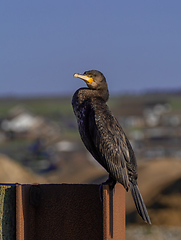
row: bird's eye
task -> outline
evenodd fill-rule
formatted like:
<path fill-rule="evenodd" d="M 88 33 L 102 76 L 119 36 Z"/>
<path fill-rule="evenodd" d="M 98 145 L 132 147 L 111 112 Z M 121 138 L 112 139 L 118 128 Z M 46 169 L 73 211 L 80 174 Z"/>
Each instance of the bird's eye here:
<path fill-rule="evenodd" d="M 91 78 L 94 76 L 90 75 Z"/>

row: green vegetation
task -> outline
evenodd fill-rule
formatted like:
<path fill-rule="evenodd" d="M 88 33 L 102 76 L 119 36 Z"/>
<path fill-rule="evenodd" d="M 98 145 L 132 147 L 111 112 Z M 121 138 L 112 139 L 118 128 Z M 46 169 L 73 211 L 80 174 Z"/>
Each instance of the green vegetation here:
<path fill-rule="evenodd" d="M 80 138 L 77 127 L 76 119 L 73 113 L 73 110 L 71 104 L 71 95 L 66 97 L 54 97 L 19 98 L 1 98 L 0 103 L 0 119 L 7 118 L 10 111 L 15 107 L 19 106 L 23 106 L 25 110 L 29 111 L 36 116 L 44 117 L 46 124 L 50 124 L 57 126 L 57 133 L 59 140 L 80 141 Z M 147 94 L 143 95 L 130 95 L 114 96 L 109 98 L 108 104 L 111 110 L 115 116 L 119 119 L 123 116 L 142 116 L 145 107 L 147 103 L 152 103 L 161 101 L 169 103 L 171 106 L 173 111 L 181 112 L 181 96 L 172 94 Z M 11 132 L 6 132 L 5 134 L 2 130 L 2 135 L 4 134 L 5 141 L 1 140 L 0 145 L 0 152 L 3 153 L 20 162 L 24 159 L 29 152 L 29 147 L 35 140 L 33 137 L 25 138 L 21 136 L 15 138 L 11 137 Z M 124 129 L 126 133 L 139 128 L 134 126 L 129 126 Z M 50 137 L 48 137 L 51 143 Z"/>
<path fill-rule="evenodd" d="M 71 98 L 67 97 L 68 98 L 37 98 L 27 99 L 21 98 L 23 99 L 17 98 L 7 98 L 1 99 L 0 104 L 0 117 L 6 116 L 8 114 L 9 110 L 18 105 L 23 105 L 28 108 L 31 109 L 34 114 L 36 114 L 46 116 L 50 116 L 56 114 L 58 114 L 62 116 L 69 116 L 73 115 L 73 113 L 71 105 Z"/>
<path fill-rule="evenodd" d="M 63 116 L 68 116 L 72 115 L 72 111 L 71 102 L 69 98 L 65 98 L 67 99 L 42 99 L 33 101 L 28 101 L 27 104 L 29 107 L 33 109 L 34 113 L 37 113 L 35 114 L 46 116 L 58 113 L 59 114 Z"/>
<path fill-rule="evenodd" d="M 175 96 L 177 97 L 173 97 L 170 99 L 170 103 L 173 110 L 177 111 L 181 111 L 181 96 Z"/>
<path fill-rule="evenodd" d="M 34 114 L 41 115 L 45 117 L 48 117 L 53 118 L 57 116 L 62 117 L 71 117 L 73 116 L 73 112 L 71 104 L 71 96 L 66 96 L 68 97 L 53 97 L 47 98 L 49 97 L 31 98 L 1 98 L 0 105 L 0 117 L 4 117 L 8 115 L 9 110 L 18 105 L 23 105 L 31 110 Z M 146 94 L 144 95 L 136 95 L 116 96 L 110 97 L 109 101 L 108 102 L 109 107 L 113 110 L 120 111 L 121 102 L 122 103 L 126 102 L 135 101 L 145 103 L 146 101 L 150 101 L 158 99 L 167 99 L 170 103 L 172 107 L 173 110 L 180 110 L 181 108 L 181 96 L 177 95 L 163 95 L 159 94 L 153 95 Z"/>

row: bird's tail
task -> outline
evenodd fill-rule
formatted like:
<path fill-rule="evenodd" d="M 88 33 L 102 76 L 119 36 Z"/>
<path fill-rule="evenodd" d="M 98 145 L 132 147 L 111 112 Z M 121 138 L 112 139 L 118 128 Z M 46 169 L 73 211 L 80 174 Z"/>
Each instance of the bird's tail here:
<path fill-rule="evenodd" d="M 130 182 L 129 181 L 129 185 L 133 199 L 135 203 L 137 210 L 139 214 L 146 223 L 151 224 L 151 223 L 146 207 L 140 192 L 138 187 L 137 185 Z"/>

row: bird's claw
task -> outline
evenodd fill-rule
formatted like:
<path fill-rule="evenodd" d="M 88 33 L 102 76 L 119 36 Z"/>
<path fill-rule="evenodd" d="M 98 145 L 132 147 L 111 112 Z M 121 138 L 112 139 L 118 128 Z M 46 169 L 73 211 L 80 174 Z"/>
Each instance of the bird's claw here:
<path fill-rule="evenodd" d="M 101 185 L 100 183 L 99 192 L 99 196 L 102 203 L 103 199 L 103 191 L 102 186 L 105 185 L 109 185 L 109 189 L 112 190 L 113 190 L 114 187 L 117 181 L 115 180 L 111 177 L 110 177 L 105 181 L 107 182 L 103 182 Z"/>

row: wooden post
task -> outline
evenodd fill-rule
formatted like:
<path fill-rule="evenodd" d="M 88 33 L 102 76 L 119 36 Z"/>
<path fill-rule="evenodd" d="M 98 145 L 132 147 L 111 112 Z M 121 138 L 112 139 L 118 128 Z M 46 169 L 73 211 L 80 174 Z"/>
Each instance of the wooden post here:
<path fill-rule="evenodd" d="M 103 185 L 103 204 L 99 198 L 99 185 L 71 184 L 41 184 L 37 185 L 17 184 L 16 186 L 16 240 L 62 240 L 60 239 L 67 240 L 83 240 L 87 239 L 96 240 L 125 240 L 125 192 L 121 184 L 116 184 L 115 188 L 112 192 L 107 185 Z M 12 206 L 15 206 L 15 194 L 12 192 L 11 201 Z M 4 209 L 1 213 L 1 223 L 4 224 Z M 4 189 L 5 194 L 2 194 L 2 199 L 6 199 L 6 193 Z M 15 238 L 0 238 L 6 240 L 14 240 Z M 12 203 L 13 198 L 14 204 Z"/>

